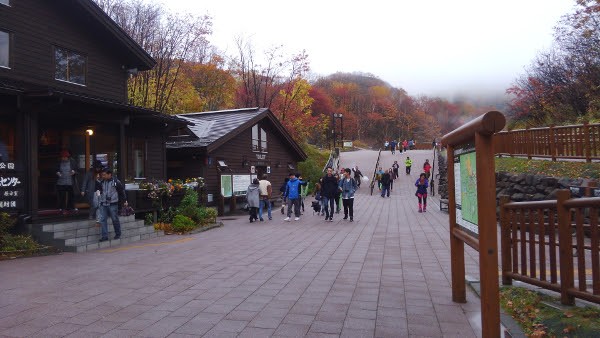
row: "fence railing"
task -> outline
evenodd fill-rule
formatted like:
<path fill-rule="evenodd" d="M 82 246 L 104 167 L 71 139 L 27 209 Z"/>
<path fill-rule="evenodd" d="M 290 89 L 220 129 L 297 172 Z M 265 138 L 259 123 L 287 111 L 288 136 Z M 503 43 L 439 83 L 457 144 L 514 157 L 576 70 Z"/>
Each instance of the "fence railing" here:
<path fill-rule="evenodd" d="M 600 160 L 600 123 L 592 124 L 585 123 L 580 125 L 560 126 L 555 126 L 540 128 L 531 128 L 516 130 L 499 132 L 494 137 L 494 143 L 495 153 L 499 155 L 521 156 L 525 156 L 531 159 L 533 157 L 540 157 L 551 158 L 554 162 L 557 158 L 566 159 L 584 159 L 588 162 L 595 160 Z"/>
<path fill-rule="evenodd" d="M 501 243 L 502 281 L 504 285 L 511 285 L 513 279 L 517 280 L 561 293 L 561 303 L 570 305 L 574 304 L 574 299 L 578 298 L 600 304 L 600 232 L 598 218 L 598 210 L 600 206 L 600 198 L 594 197 L 570 198 L 570 190 L 560 190 L 557 200 L 525 202 L 509 202 L 508 197 L 502 197 L 500 210 L 501 220 Z"/>

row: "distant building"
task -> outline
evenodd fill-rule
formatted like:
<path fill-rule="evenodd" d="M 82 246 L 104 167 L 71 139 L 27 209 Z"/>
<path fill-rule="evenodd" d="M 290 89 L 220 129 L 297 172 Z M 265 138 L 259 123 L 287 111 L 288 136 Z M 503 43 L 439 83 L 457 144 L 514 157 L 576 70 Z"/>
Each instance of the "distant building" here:
<path fill-rule="evenodd" d="M 308 157 L 271 111 L 266 108 L 248 108 L 176 115 L 190 124 L 170 134 L 167 142 L 168 176 L 172 178 L 203 177 L 207 180 L 205 190 L 214 203 L 222 193 L 227 199 L 231 194 L 238 195 L 247 188 L 246 180 L 253 176 L 261 177 L 266 172 L 273 186 L 274 195 L 278 195 L 280 186 L 290 172 L 298 172 L 297 163 L 304 160 Z M 230 175 L 233 181 L 231 186 L 225 181 Z"/>

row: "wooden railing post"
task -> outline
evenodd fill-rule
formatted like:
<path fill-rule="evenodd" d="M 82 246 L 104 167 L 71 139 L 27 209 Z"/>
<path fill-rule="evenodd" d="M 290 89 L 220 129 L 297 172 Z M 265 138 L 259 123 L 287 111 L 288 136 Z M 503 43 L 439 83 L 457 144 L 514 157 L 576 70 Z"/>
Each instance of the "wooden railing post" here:
<path fill-rule="evenodd" d="M 555 162 L 556 160 L 557 148 L 556 150 L 555 134 L 554 125 L 550 125 L 549 130 L 549 136 L 550 152 L 552 160 L 553 161 Z"/>
<path fill-rule="evenodd" d="M 591 161 L 591 156 L 590 133 L 589 122 L 585 121 L 583 125 L 583 133 L 585 154 L 586 162 L 590 163 Z"/>
<path fill-rule="evenodd" d="M 559 268 L 560 272 L 561 299 L 561 303 L 565 305 L 574 305 L 575 296 L 569 295 L 568 290 L 574 287 L 574 271 L 572 245 L 571 222 L 571 216 L 570 209 L 564 206 L 564 202 L 570 198 L 570 190 L 561 190 L 557 192 L 558 231 L 559 239 L 559 260 L 560 264 Z"/>
<path fill-rule="evenodd" d="M 511 266 L 512 261 L 511 248 L 511 229 L 510 225 L 509 212 L 505 209 L 504 205 L 510 202 L 510 197 L 505 195 L 500 197 L 500 212 L 501 234 L 501 254 L 502 276 L 502 285 L 512 285 L 512 278 L 506 274 L 512 271 Z"/>
<path fill-rule="evenodd" d="M 525 131 L 525 148 L 528 160 L 532 158 L 531 153 L 532 155 L 531 147 L 532 149 L 532 137 L 529 126 L 526 126 Z"/>

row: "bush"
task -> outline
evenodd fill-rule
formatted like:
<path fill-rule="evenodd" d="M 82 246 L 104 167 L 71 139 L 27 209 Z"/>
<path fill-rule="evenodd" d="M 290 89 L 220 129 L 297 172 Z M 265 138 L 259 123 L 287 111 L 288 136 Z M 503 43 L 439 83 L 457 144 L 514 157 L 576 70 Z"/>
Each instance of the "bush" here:
<path fill-rule="evenodd" d="M 199 208 L 200 224 L 203 225 L 207 225 L 216 222 L 217 212 L 218 211 L 214 208 L 210 208 L 203 207 Z"/>
<path fill-rule="evenodd" d="M 8 214 L 8 213 L 4 212 L 0 213 L 0 240 L 3 236 L 4 235 L 8 235 L 10 231 L 10 230 L 16 223 L 16 219 Z"/>
<path fill-rule="evenodd" d="M 172 225 L 173 231 L 182 233 L 190 231 L 196 228 L 197 227 L 197 223 L 195 221 L 188 217 L 183 215 L 176 215 L 174 218 Z"/>
<path fill-rule="evenodd" d="M 197 224 L 201 224 L 202 218 L 200 209 L 198 205 L 198 194 L 195 190 L 191 189 L 187 189 L 184 196 L 179 205 L 176 211 L 177 214 L 186 216 L 191 219 Z"/>
<path fill-rule="evenodd" d="M 172 223 L 174 218 L 177 213 L 177 211 L 175 208 L 171 207 L 170 206 L 167 210 L 163 210 L 158 218 L 158 222 L 163 223 Z"/>
<path fill-rule="evenodd" d="M 154 224 L 154 229 L 157 230 L 161 230 L 165 232 L 166 233 L 170 233 L 174 232 L 172 225 L 172 223 L 164 223 L 158 222 Z"/>
<path fill-rule="evenodd" d="M 32 251 L 36 250 L 39 246 L 32 238 L 31 236 L 19 235 L 13 235 L 5 234 L 2 238 L 0 245 L 0 251 Z"/>
<path fill-rule="evenodd" d="M 308 156 L 307 160 L 303 162 L 298 163 L 298 169 L 302 176 L 304 180 L 311 182 L 308 193 L 310 194 L 314 189 L 314 186 L 323 175 L 322 170 L 326 163 L 329 157 L 330 152 L 327 150 L 320 150 L 316 147 L 308 144 L 304 144 L 302 148 Z"/>

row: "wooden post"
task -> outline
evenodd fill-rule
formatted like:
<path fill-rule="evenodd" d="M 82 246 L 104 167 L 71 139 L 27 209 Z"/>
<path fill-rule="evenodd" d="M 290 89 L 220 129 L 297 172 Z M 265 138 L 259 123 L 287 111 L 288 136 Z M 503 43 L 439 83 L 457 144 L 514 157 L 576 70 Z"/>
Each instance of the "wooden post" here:
<path fill-rule="evenodd" d="M 565 305 L 574 305 L 574 296 L 568 294 L 568 290 L 574 287 L 574 273 L 572 245 L 571 222 L 570 209 L 564 206 L 564 202 L 570 198 L 570 190 L 561 190 L 557 192 L 558 229 L 559 241 L 559 259 L 560 263 L 559 267 L 560 273 L 561 297 L 561 303 Z"/>
<path fill-rule="evenodd" d="M 525 129 L 525 147 L 528 160 L 532 158 L 531 153 L 532 143 L 532 139 L 530 129 L 528 125 Z"/>
<path fill-rule="evenodd" d="M 556 145 L 555 138 L 554 125 L 550 125 L 549 130 L 549 139 L 550 153 L 552 161 L 556 162 Z"/>
<path fill-rule="evenodd" d="M 500 197 L 500 211 L 501 233 L 501 252 L 502 274 L 502 285 L 512 285 L 512 278 L 505 274 L 512 271 L 511 266 L 512 261 L 511 246 L 511 229 L 510 225 L 509 212 L 505 208 L 505 204 L 510 203 L 510 197 L 505 195 Z"/>
<path fill-rule="evenodd" d="M 450 241 L 451 263 L 452 267 L 451 271 L 452 285 L 452 301 L 460 303 L 466 303 L 465 261 L 464 256 L 464 242 L 455 236 L 454 235 L 454 231 L 457 227 L 456 220 L 456 209 L 455 186 L 454 184 L 448 184 L 448 203 L 449 223 Z M 447 164 L 448 169 L 447 172 L 448 182 L 454 182 L 455 178 L 454 169 L 454 147 L 449 145 L 447 146 Z"/>
<path fill-rule="evenodd" d="M 590 163 L 591 161 L 591 156 L 590 133 L 589 122 L 585 121 L 583 125 L 583 131 L 584 145 L 586 162 Z"/>
<path fill-rule="evenodd" d="M 482 337 L 500 337 L 500 315 L 497 242 L 496 200 L 495 189 L 495 160 L 493 152 L 492 136 L 475 133 L 477 179 L 477 200 L 479 236 L 479 257 L 482 318 L 486 318 L 482 322 Z"/>

